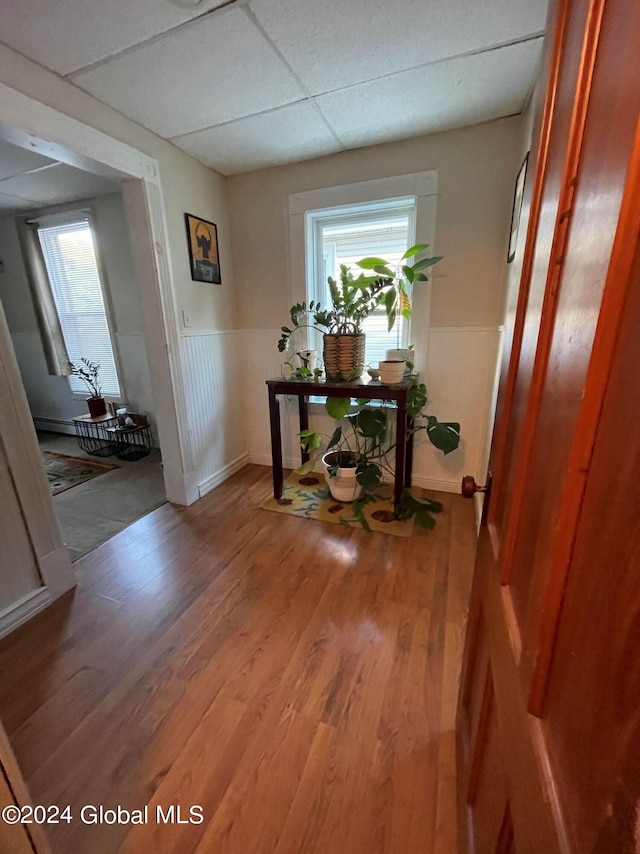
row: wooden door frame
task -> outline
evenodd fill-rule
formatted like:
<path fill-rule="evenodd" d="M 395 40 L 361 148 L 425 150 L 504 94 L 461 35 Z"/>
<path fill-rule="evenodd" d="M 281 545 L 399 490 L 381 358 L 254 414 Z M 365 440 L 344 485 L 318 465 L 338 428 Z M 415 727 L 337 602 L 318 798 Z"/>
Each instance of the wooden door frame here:
<path fill-rule="evenodd" d="M 122 181 L 123 198 L 137 263 L 136 268 L 145 318 L 145 342 L 148 354 L 152 388 L 158 409 L 157 420 L 163 455 L 165 483 L 169 500 L 186 505 L 197 498 L 197 486 L 189 437 L 187 409 L 182 374 L 179 340 L 178 312 L 170 263 L 168 235 L 159 166 L 156 160 L 126 144 L 0 83 L 0 135 L 11 143 L 75 167 Z"/>
<path fill-rule="evenodd" d="M 164 479 L 168 500 L 185 505 L 199 498 L 190 439 L 178 331 L 178 315 L 170 263 L 168 235 L 158 162 L 138 150 L 0 83 L 0 137 L 13 144 L 86 171 L 120 180 L 129 229 L 131 234 L 145 322 L 145 338 L 152 388 L 157 408 L 156 417 L 163 456 Z M 14 482 L 43 585 L 0 617 L 0 636 L 12 630 L 75 585 L 75 576 L 59 530 L 16 357 L 4 314 L 0 311 L 0 428 Z"/>

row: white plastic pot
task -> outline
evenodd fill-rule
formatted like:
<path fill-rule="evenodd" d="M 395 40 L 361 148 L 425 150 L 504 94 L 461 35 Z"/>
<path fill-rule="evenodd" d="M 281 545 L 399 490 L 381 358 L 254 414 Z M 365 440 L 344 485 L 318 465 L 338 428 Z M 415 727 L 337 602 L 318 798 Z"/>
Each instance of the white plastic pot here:
<path fill-rule="evenodd" d="M 405 363 L 404 360 L 389 360 L 379 362 L 380 378 L 380 382 L 387 384 L 396 384 L 401 382 L 404 376 Z"/>
<path fill-rule="evenodd" d="M 325 479 L 329 487 L 332 497 L 336 500 L 343 503 L 348 503 L 359 498 L 361 496 L 363 488 L 356 480 L 356 470 L 355 466 L 339 466 L 335 475 L 329 474 L 329 467 L 334 465 L 339 456 L 339 452 L 335 451 L 329 451 L 323 455 L 322 460 L 325 471 Z"/>

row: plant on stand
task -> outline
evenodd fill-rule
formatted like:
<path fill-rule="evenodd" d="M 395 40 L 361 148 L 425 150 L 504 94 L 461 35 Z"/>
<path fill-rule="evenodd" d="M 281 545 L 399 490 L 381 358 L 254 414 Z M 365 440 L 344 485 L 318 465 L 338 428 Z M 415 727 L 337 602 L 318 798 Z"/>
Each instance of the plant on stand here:
<path fill-rule="evenodd" d="M 377 500 L 375 492 L 386 474 L 393 476 L 393 470 L 386 458 L 395 449 L 396 441 L 390 428 L 389 409 L 385 401 L 380 401 L 380 406 L 372 406 L 370 400 L 357 400 L 361 407 L 355 412 L 351 412 L 351 399 L 327 397 L 325 406 L 327 413 L 339 423 L 328 440 L 322 458 L 327 483 L 333 497 L 340 502 L 351 502 L 352 512 L 366 530 L 370 530 L 363 511 L 364 505 Z M 409 430 L 414 435 L 424 430 L 431 444 L 446 455 L 457 449 L 460 441 L 460 425 L 456 422 L 439 422 L 435 415 L 425 413 L 428 402 L 426 386 L 414 378 L 408 390 L 406 411 L 413 423 Z M 431 514 L 442 511 L 442 503 L 413 495 L 409 490 L 405 490 L 395 511 L 399 519 L 414 518 L 417 527 L 432 528 L 436 522 Z M 301 474 L 311 471 L 315 463 L 313 452 L 321 450 L 325 436 L 313 430 L 303 430 L 298 434 L 303 449 L 313 456 L 296 471 Z"/>
<path fill-rule="evenodd" d="M 99 380 L 100 363 L 94 363 L 82 356 L 79 362 L 70 362 L 69 365 L 72 375 L 77 376 L 84 382 L 91 393 L 86 400 L 91 418 L 97 418 L 106 414 L 106 403 L 103 396 Z"/>
<path fill-rule="evenodd" d="M 298 303 L 290 308 L 291 327 L 283 326 L 278 344 L 279 351 L 284 352 L 288 347 L 290 336 L 298 329 L 315 329 L 323 334 L 323 358 L 327 380 L 347 381 L 358 379 L 363 373 L 365 361 L 365 337 L 361 325 L 378 307 L 384 306 L 390 332 L 399 314 L 407 319 L 411 316 L 411 287 L 416 282 L 428 281 L 425 270 L 442 259 L 438 256 L 420 259 L 411 265 L 405 263 L 429 247 L 425 244 L 416 244 L 407 250 L 397 265 L 378 257 L 364 258 L 356 264 L 368 273 L 360 273 L 356 278 L 346 265 L 340 265 L 339 282 L 330 276 L 328 281 L 332 305 L 331 309 L 323 309 L 316 301 Z"/>

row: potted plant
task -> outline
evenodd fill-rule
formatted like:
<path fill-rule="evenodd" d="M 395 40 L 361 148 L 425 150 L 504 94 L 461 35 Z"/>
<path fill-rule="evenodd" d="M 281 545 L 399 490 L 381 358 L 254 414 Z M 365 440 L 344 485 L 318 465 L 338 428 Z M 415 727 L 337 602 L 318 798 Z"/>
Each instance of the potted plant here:
<path fill-rule="evenodd" d="M 98 418 L 106 414 L 106 403 L 102 393 L 99 381 L 99 374 L 100 364 L 92 362 L 83 356 L 78 363 L 71 362 L 69 363 L 71 374 L 79 377 L 86 385 L 91 393 L 86 400 L 91 418 Z"/>
<path fill-rule="evenodd" d="M 331 275 L 328 279 L 332 305 L 331 309 L 325 310 L 316 301 L 298 303 L 290 308 L 291 327 L 283 326 L 277 349 L 284 353 L 295 328 L 313 328 L 323 332 L 323 359 L 327 380 L 358 380 L 364 369 L 365 337 L 362 331 L 362 322 L 381 305 L 385 307 L 390 332 L 399 314 L 408 319 L 411 313 L 411 288 L 414 283 L 428 280 L 424 270 L 441 260 L 439 256 L 420 259 L 411 265 L 405 263 L 427 248 L 427 244 L 416 244 L 407 250 L 396 267 L 382 258 L 372 257 L 362 259 L 356 265 L 370 273 L 355 277 L 346 265 L 340 265 L 339 283 Z"/>
<path fill-rule="evenodd" d="M 327 442 L 322 458 L 327 483 L 333 497 L 340 502 L 352 502 L 352 511 L 367 530 L 368 526 L 363 513 L 363 504 L 375 500 L 374 492 L 383 479 L 385 473 L 394 473 L 386 460 L 396 443 L 389 427 L 388 408 L 384 401 L 380 401 L 380 406 L 372 406 L 371 402 L 352 413 L 350 399 L 328 397 L 325 406 L 327 413 L 339 423 Z M 428 402 L 426 386 L 414 378 L 408 390 L 406 411 L 413 421 L 412 434 L 424 431 L 432 444 L 446 455 L 458 448 L 460 440 L 460 424 L 452 422 L 439 422 L 435 416 L 425 412 Z M 432 528 L 435 522 L 431 514 L 442 511 L 441 503 L 418 497 L 405 490 L 395 511 L 399 519 L 415 518 L 417 526 Z M 303 448 L 313 456 L 296 471 L 303 474 L 311 471 L 315 464 L 313 452 L 321 450 L 324 436 L 316 431 L 304 430 L 298 434 Z"/>

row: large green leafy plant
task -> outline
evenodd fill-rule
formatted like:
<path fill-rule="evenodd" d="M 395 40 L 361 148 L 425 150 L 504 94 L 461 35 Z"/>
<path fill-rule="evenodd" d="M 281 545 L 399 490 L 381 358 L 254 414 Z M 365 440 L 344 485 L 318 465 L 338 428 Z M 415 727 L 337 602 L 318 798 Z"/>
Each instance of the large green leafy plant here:
<path fill-rule="evenodd" d="M 425 270 L 441 260 L 440 256 L 424 258 L 411 264 L 406 263 L 428 248 L 427 244 L 416 244 L 407 250 L 397 265 L 378 257 L 367 257 L 356 263 L 364 271 L 356 277 L 346 265 L 340 265 L 339 282 L 329 275 L 328 280 L 332 306 L 326 310 L 316 301 L 298 303 L 290 308 L 291 326 L 283 326 L 278 344 L 279 351 L 284 352 L 287 348 L 289 338 L 297 328 L 313 328 L 333 334 L 357 334 L 361 332 L 363 321 L 380 306 L 385 306 L 389 332 L 393 327 L 399 314 L 408 319 L 411 313 L 411 288 L 414 283 L 428 280 Z"/>
<path fill-rule="evenodd" d="M 328 397 L 325 406 L 327 413 L 338 422 L 324 449 L 338 451 L 333 467 L 329 467 L 329 475 L 335 475 L 338 466 L 353 466 L 356 470 L 356 479 L 365 491 L 364 496 L 352 503 L 352 511 L 367 530 L 368 526 L 362 510 L 363 504 L 376 500 L 374 493 L 386 473 L 393 476 L 393 471 L 388 462 L 388 456 L 395 449 L 396 441 L 390 426 L 395 420 L 395 409 L 390 410 L 385 400 L 373 407 L 368 399 L 356 400 L 360 407 L 356 412 L 351 412 L 352 404 L 350 399 Z M 427 386 L 414 379 L 408 390 L 406 411 L 412 420 L 411 433 L 416 434 L 424 431 L 430 442 L 445 455 L 457 450 L 460 440 L 460 425 L 456 422 L 439 422 L 436 416 L 424 412 L 428 404 Z M 418 527 L 432 528 L 436 521 L 431 514 L 442 511 L 442 503 L 418 497 L 405 490 L 396 509 L 397 518 L 406 519 L 414 517 Z M 323 447 L 323 435 L 313 430 L 303 430 L 298 434 L 303 448 L 311 454 L 310 460 L 297 470 L 305 474 L 315 466 L 314 453 Z"/>

